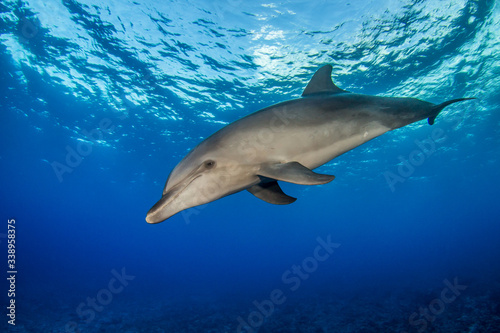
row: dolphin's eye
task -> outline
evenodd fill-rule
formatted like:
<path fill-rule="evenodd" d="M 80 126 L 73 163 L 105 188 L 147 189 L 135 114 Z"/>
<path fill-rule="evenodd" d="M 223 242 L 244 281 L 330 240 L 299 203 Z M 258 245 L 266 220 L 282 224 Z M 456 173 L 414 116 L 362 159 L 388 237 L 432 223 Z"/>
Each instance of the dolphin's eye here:
<path fill-rule="evenodd" d="M 215 167 L 216 163 L 214 160 L 208 160 L 204 162 L 204 164 L 207 169 L 211 169 Z"/>

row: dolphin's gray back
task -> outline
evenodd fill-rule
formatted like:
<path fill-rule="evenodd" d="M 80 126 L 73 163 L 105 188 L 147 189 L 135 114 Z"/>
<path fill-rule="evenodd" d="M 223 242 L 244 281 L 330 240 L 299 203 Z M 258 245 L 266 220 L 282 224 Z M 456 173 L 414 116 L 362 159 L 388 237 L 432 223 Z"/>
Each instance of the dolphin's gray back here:
<path fill-rule="evenodd" d="M 207 143 L 214 144 L 243 152 L 242 158 L 246 158 L 244 152 L 257 151 L 251 156 L 254 161 L 248 161 L 259 163 L 260 156 L 268 158 L 271 154 L 279 161 L 285 162 L 296 161 L 310 168 L 315 168 L 359 145 L 394 128 L 399 127 L 390 115 L 391 107 L 386 98 L 346 93 L 331 95 L 322 95 L 302 98 L 281 103 L 271 106 L 232 123 L 207 139 Z"/>

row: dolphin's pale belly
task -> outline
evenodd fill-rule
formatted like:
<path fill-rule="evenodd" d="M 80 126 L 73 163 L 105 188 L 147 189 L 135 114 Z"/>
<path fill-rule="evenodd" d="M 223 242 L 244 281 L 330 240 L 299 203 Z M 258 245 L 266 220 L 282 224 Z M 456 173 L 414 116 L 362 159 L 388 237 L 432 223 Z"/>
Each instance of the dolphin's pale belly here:
<path fill-rule="evenodd" d="M 288 161 L 297 161 L 307 167 L 313 169 L 318 167 L 341 155 L 374 138 L 388 131 L 389 129 L 380 125 L 380 124 L 373 123 L 368 125 L 362 133 L 352 133 L 352 135 L 345 136 L 325 135 L 324 138 L 324 145 L 319 146 L 315 145 L 311 145 L 310 149 L 305 149 L 290 156 Z"/>
<path fill-rule="evenodd" d="M 362 126 L 356 126 L 349 124 L 336 123 L 336 124 L 326 123 L 313 132 L 312 137 L 306 132 L 294 135 L 293 140 L 289 140 L 294 147 L 287 150 L 283 157 L 287 162 L 296 161 L 311 169 L 316 168 L 326 163 L 340 155 L 390 130 L 390 129 L 376 122 L 370 122 Z"/>

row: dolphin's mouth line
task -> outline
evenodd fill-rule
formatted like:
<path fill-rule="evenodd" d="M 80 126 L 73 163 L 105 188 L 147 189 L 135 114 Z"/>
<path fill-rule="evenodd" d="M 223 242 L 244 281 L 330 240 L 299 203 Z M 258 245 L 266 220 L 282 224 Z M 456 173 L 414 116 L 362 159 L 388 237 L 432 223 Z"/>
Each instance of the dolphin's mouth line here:
<path fill-rule="evenodd" d="M 182 189 L 178 190 L 177 189 L 177 193 L 168 201 L 171 201 L 177 198 L 191 183 L 198 178 L 202 176 L 200 173 L 199 175 L 198 175 L 190 180 Z"/>
<path fill-rule="evenodd" d="M 160 200 L 149 210 L 146 220 L 150 223 L 158 223 L 164 220 L 159 221 L 155 222 L 150 222 L 151 218 L 157 215 L 160 215 L 162 211 L 176 199 L 194 180 L 202 176 L 203 175 L 199 174 L 191 179 L 188 183 L 180 188 L 182 184 L 179 184 L 168 191 L 174 195 L 168 197 L 168 193 L 164 194 Z"/>

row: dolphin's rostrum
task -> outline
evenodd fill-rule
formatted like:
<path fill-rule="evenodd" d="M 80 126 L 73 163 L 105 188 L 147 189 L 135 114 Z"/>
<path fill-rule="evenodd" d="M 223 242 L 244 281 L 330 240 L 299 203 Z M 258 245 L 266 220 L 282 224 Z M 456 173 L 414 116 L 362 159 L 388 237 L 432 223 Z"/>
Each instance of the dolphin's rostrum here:
<path fill-rule="evenodd" d="M 223 197 L 246 189 L 256 197 L 273 204 L 289 204 L 297 200 L 281 191 L 278 181 L 307 185 L 325 184 L 333 180 L 335 176 L 316 173 L 312 170 L 340 155 L 386 132 L 425 119 L 432 125 L 442 109 L 450 104 L 472 98 L 454 99 L 438 105 L 412 98 L 390 98 L 351 93 L 337 87 L 331 80 L 332 66 L 326 65 L 319 69 L 305 88 L 301 98 L 280 103 L 263 109 L 226 126 L 202 142 L 183 158 L 171 173 L 164 188 L 162 197 L 149 211 L 146 218 L 147 223 L 159 223 L 183 210 L 213 201 Z"/>

